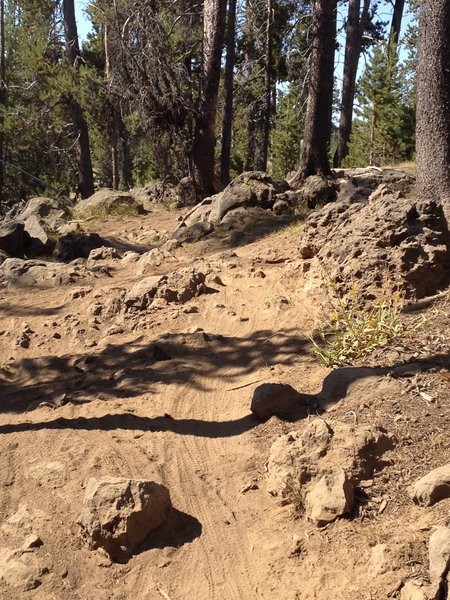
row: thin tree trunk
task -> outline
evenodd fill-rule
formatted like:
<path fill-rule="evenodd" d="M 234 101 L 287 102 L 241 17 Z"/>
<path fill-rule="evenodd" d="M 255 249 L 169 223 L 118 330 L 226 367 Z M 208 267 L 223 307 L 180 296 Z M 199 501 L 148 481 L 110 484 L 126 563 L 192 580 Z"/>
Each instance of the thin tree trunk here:
<path fill-rule="evenodd" d="M 193 150 L 193 158 L 195 170 L 195 180 L 201 194 L 208 195 L 218 190 L 214 180 L 214 169 L 215 163 L 214 156 L 216 139 L 215 130 L 220 73 L 220 65 L 225 29 L 226 0 L 204 0 L 204 11 L 202 69 L 199 108 L 195 126 Z"/>
<path fill-rule="evenodd" d="M 334 157 L 333 163 L 334 167 L 339 167 L 348 153 L 348 146 L 351 136 L 353 111 L 356 80 L 361 49 L 363 32 L 367 23 L 370 5 L 370 0 L 364 0 L 362 12 L 360 17 L 360 0 L 350 0 L 346 31 L 346 44 L 343 76 L 342 95 L 340 113 L 338 144 Z"/>
<path fill-rule="evenodd" d="M 391 25 L 390 32 L 390 38 L 397 46 L 399 39 L 404 8 L 405 0 L 395 0 Z"/>
<path fill-rule="evenodd" d="M 271 96 L 272 86 L 271 78 L 272 56 L 272 0 L 267 0 L 266 28 L 265 45 L 264 81 L 264 110 L 263 133 L 260 170 L 267 171 L 267 163 L 269 147 L 271 122 L 272 100 Z"/>
<path fill-rule="evenodd" d="M 448 223 L 450 220 L 450 80 L 448 69 L 450 62 L 450 0 L 422 0 L 420 15 L 419 38 L 419 54 L 417 76 L 416 164 L 417 170 L 417 196 L 426 200 L 434 200 L 443 204 Z"/>
<path fill-rule="evenodd" d="M 315 0 L 313 4 L 312 35 L 312 46 L 310 64 L 308 95 L 300 170 L 294 180 L 302 180 L 311 175 L 319 174 L 324 177 L 330 176 L 331 172 L 328 157 L 328 143 L 331 133 L 331 110 L 330 103 L 332 98 L 336 33 L 336 13 L 337 0 Z"/>
<path fill-rule="evenodd" d="M 228 19 L 226 37 L 226 57 L 224 79 L 224 109 L 222 129 L 221 170 L 221 183 L 224 187 L 230 182 L 230 160 L 232 140 L 233 108 L 233 95 L 234 75 L 235 53 L 236 4 L 236 0 L 229 0 L 228 7 Z"/>
<path fill-rule="evenodd" d="M 6 104 L 6 83 L 5 54 L 4 22 L 4 0 L 0 0 L 0 109 L 3 110 Z M 3 112 L 1 112 L 0 115 L 0 199 L 3 199 L 4 189 L 4 168 L 5 146 L 5 138 L 3 129 L 4 125 L 4 121 Z"/>
<path fill-rule="evenodd" d="M 88 197 L 94 193 L 94 184 L 87 123 L 84 117 L 82 109 L 78 102 L 72 97 L 70 104 L 74 129 L 78 144 L 78 168 L 79 190 L 82 197 L 84 198 Z M 75 15 L 74 0 L 63 0 L 64 25 L 66 48 L 66 54 L 70 67 L 78 69 L 80 57 L 80 53 Z"/>

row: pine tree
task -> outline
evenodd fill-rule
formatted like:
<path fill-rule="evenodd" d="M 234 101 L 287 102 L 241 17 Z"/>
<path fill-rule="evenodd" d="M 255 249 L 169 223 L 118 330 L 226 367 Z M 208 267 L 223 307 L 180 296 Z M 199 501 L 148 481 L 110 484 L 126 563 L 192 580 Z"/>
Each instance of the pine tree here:
<path fill-rule="evenodd" d="M 344 165 L 387 164 L 411 158 L 413 150 L 413 136 L 411 131 L 410 116 L 406 110 L 403 102 L 400 72 L 395 44 L 391 43 L 385 44 L 379 44 L 372 53 L 369 63 L 359 83 L 359 91 L 358 98 L 359 106 L 356 111 L 359 118 L 354 124 L 354 129 L 351 139 L 349 156 L 344 160 Z"/>

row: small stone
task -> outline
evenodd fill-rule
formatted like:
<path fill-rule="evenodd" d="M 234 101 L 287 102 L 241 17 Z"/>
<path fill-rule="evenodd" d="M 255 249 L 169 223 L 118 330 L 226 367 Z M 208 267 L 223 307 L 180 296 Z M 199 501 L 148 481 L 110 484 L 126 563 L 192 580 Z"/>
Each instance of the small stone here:
<path fill-rule="evenodd" d="M 297 406 L 302 396 L 291 386 L 287 384 L 275 383 L 265 383 L 257 387 L 254 391 L 250 409 L 254 416 L 260 419 L 266 419 L 274 415 L 284 415 Z"/>
<path fill-rule="evenodd" d="M 32 548 L 36 548 L 42 546 L 43 542 L 39 536 L 35 534 L 31 534 L 29 535 L 28 535 L 22 547 L 23 550 L 27 550 Z"/>
<path fill-rule="evenodd" d="M 331 522 L 341 516 L 350 512 L 353 507 L 354 495 L 354 491 L 352 483 L 347 477 L 343 469 L 338 468 L 329 473 L 325 473 L 319 481 L 314 486 L 308 494 L 306 498 L 306 514 L 308 519 L 312 521 L 319 527 Z"/>

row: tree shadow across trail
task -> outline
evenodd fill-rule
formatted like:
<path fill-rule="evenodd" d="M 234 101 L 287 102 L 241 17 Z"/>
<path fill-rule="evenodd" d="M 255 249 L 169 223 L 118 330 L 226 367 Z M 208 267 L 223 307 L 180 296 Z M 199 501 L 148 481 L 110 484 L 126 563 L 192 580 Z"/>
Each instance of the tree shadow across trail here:
<path fill-rule="evenodd" d="M 223 382 L 229 382 L 231 389 L 239 385 L 243 378 L 262 368 L 273 364 L 292 365 L 304 352 L 310 341 L 299 336 L 297 330 L 289 329 L 276 332 L 269 330 L 260 330 L 247 337 L 231 337 L 211 335 L 201 331 L 189 334 L 170 334 L 149 343 L 139 338 L 130 343 L 112 344 L 99 351 L 93 351 L 82 354 L 70 354 L 63 356 L 46 356 L 33 359 L 28 358 L 0 370 L 0 412 L 22 412 L 34 409 L 42 402 L 55 403 L 62 396 L 66 395 L 65 402 L 80 403 L 88 402 L 95 397 L 105 400 L 134 397 L 155 392 L 157 384 L 186 386 L 202 392 L 213 391 L 219 383 L 223 389 Z"/>

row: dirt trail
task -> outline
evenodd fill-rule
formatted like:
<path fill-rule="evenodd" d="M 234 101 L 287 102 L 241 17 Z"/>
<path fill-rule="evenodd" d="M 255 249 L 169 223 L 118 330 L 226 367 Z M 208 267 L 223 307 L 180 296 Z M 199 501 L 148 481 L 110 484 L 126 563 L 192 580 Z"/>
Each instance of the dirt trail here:
<path fill-rule="evenodd" d="M 70 287 L 41 290 L 6 289 L 0 293 L 1 317 L 0 507 L 2 552 L 17 549 L 30 531 L 38 534 L 44 544 L 32 553 L 37 560 L 35 588 L 25 589 L 19 576 L 11 582 L 0 581 L 0 599 L 32 598 L 38 600 L 207 600 L 385 598 L 385 591 L 373 597 L 370 585 L 363 592 L 369 550 L 359 551 L 358 544 L 376 539 L 374 523 L 343 521 L 334 524 L 335 545 L 331 548 L 328 534 L 296 519 L 291 506 L 284 506 L 267 494 L 265 482 L 269 448 L 275 438 L 298 426 L 275 418 L 261 424 L 251 418 L 249 408 L 253 390 L 262 382 L 283 381 L 306 393 L 318 393 L 329 370 L 316 364 L 307 336 L 312 329 L 317 309 L 300 289 L 295 231 L 286 230 L 230 251 L 221 240 L 187 245 L 174 250 L 175 261 L 162 265 L 156 272 L 167 272 L 185 264 L 213 264 L 222 279 L 213 293 L 192 299 L 186 304 L 155 309 L 133 321 L 120 321 L 121 334 L 105 335 L 116 319 L 96 322 L 91 309 L 94 300 L 104 304 L 122 288 L 129 289 L 139 278 L 131 264 L 83 283 L 94 288 L 82 298 L 70 299 Z M 86 549 L 76 523 L 87 479 L 106 475 L 153 479 L 168 486 L 175 509 L 167 525 L 153 534 L 127 564 L 112 564 L 104 554 Z M 144 218 L 110 219 L 95 228 L 100 233 L 135 242 L 144 227 L 169 230 L 176 225 L 173 213 L 155 213 Z M 188 334 L 187 343 L 175 345 L 171 360 L 151 360 L 151 348 L 163 335 Z M 30 348 L 16 347 L 15 340 L 25 320 L 32 332 Z M 291 552 L 293 533 L 298 533 L 309 547 L 303 558 Z"/>

